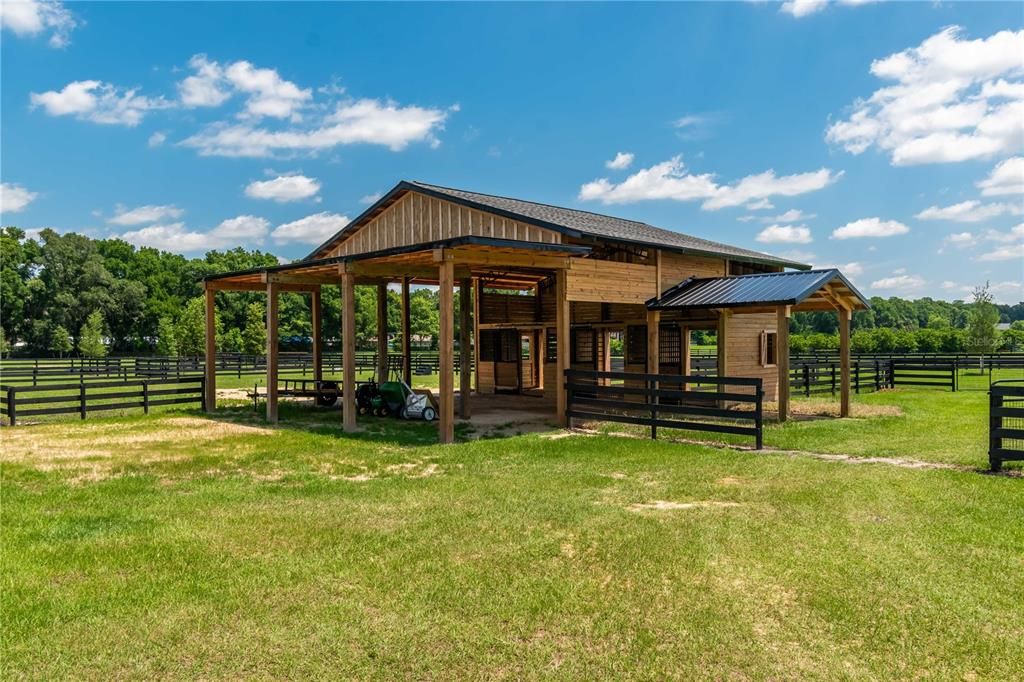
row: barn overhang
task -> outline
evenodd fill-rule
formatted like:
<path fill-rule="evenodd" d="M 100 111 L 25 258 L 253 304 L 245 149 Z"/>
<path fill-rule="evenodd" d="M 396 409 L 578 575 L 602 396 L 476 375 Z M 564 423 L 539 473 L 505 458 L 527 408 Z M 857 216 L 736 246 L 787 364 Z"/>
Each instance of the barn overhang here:
<path fill-rule="evenodd" d="M 771 312 L 782 306 L 789 306 L 794 311 L 807 311 L 864 310 L 870 308 L 869 302 L 837 268 L 790 272 L 764 273 L 727 277 L 701 278 L 690 277 L 664 292 L 661 296 L 647 300 L 646 305 L 649 310 L 668 310 L 735 309 L 737 313 Z"/>

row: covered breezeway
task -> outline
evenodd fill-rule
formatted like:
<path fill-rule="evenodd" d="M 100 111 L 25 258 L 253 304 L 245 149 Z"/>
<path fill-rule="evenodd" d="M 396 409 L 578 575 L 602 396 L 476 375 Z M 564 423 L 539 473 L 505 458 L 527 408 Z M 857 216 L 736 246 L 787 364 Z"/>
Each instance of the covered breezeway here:
<path fill-rule="evenodd" d="M 453 443 L 456 402 L 454 354 L 455 343 L 454 292 L 458 287 L 460 318 L 459 418 L 470 419 L 474 406 L 470 348 L 476 343 L 478 315 L 474 312 L 482 287 L 516 291 L 535 290 L 542 282 L 552 281 L 563 305 L 556 305 L 556 339 L 559 374 L 568 367 L 569 307 L 564 295 L 566 271 L 571 258 L 588 254 L 589 247 L 466 236 L 417 245 L 383 249 L 359 254 L 303 261 L 280 266 L 215 275 L 204 279 L 206 303 L 206 405 L 214 410 L 216 394 L 216 351 L 215 296 L 218 291 L 265 291 L 267 298 L 266 418 L 271 423 L 278 421 L 278 361 L 279 293 L 284 292 L 306 293 L 312 297 L 313 381 L 321 382 L 323 337 L 320 286 L 340 285 L 342 357 L 350 358 L 355 356 L 355 285 L 377 286 L 377 329 L 386 329 L 388 285 L 401 286 L 402 326 L 401 333 L 402 375 L 410 385 L 412 370 L 409 295 L 411 285 L 438 285 L 440 304 L 438 420 L 440 442 Z M 354 431 L 357 425 L 355 364 L 342 361 L 342 417 L 345 430 Z M 560 424 L 565 424 L 564 390 L 556 390 L 555 412 L 530 397 L 520 397 L 528 411 L 545 411 Z M 386 376 L 388 365 L 387 334 L 377 333 L 378 377 Z"/>

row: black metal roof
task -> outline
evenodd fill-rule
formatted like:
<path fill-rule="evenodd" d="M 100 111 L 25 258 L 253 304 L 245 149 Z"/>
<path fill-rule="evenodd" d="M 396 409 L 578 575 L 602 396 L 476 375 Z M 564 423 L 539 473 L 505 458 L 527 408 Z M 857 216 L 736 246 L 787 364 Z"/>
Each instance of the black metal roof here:
<path fill-rule="evenodd" d="M 810 267 L 806 264 L 653 226 L 642 222 L 575 209 L 561 207 L 502 196 L 492 195 L 451 188 L 415 181 L 402 181 L 365 212 L 315 250 L 308 258 L 314 257 L 348 230 L 357 228 L 364 220 L 375 214 L 379 207 L 391 201 L 403 192 L 411 190 L 471 207 L 529 223 L 575 237 L 590 237 L 651 247 L 658 247 L 689 253 L 729 258 L 739 261 L 806 270 Z"/>
<path fill-rule="evenodd" d="M 773 305 L 797 305 L 834 280 L 838 280 L 855 295 L 866 308 L 871 305 L 842 274 L 838 269 L 825 269 L 791 272 L 755 274 L 729 277 L 705 278 L 688 278 L 665 292 L 661 297 L 648 300 L 646 304 L 648 309 L 701 308 L 716 308 Z"/>

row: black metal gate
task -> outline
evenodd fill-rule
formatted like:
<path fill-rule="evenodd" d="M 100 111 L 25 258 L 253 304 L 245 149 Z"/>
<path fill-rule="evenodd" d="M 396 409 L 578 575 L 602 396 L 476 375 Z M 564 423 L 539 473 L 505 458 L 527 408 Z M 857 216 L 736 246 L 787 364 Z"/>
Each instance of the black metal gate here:
<path fill-rule="evenodd" d="M 1000 470 L 1004 461 L 1024 461 L 1024 380 L 1004 380 L 993 383 L 990 388 L 989 453 L 990 465 L 993 471 Z"/>

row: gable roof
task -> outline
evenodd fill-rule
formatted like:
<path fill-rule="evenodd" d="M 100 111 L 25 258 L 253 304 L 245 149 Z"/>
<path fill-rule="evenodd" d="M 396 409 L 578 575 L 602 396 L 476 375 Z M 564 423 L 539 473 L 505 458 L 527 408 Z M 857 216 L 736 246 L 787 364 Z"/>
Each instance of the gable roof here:
<path fill-rule="evenodd" d="M 710 256 L 730 258 L 734 260 L 806 270 L 808 265 L 759 252 L 712 241 L 622 218 L 507 197 L 485 194 L 413 181 L 402 181 L 352 222 L 313 251 L 306 259 L 322 257 L 323 252 L 340 238 L 357 229 L 406 192 L 413 191 L 549 229 L 573 237 L 585 237 Z"/>
<path fill-rule="evenodd" d="M 797 305 L 831 282 L 837 280 L 864 309 L 871 307 L 868 301 L 837 269 L 824 269 L 795 272 L 765 273 L 730 277 L 700 278 L 690 277 L 665 292 L 661 297 L 648 300 L 646 304 L 650 310 L 681 308 L 717 308 L 774 305 Z"/>

